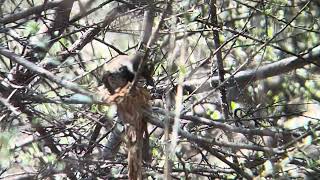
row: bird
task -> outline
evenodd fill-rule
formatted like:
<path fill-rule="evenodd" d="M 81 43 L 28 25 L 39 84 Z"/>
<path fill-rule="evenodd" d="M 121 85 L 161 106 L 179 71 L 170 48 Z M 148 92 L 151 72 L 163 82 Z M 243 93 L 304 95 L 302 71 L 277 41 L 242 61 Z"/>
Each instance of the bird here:
<path fill-rule="evenodd" d="M 118 118 L 125 124 L 126 142 L 128 153 L 128 176 L 130 180 L 143 179 L 142 173 L 143 169 L 142 167 L 143 159 L 148 160 L 150 159 L 151 153 L 149 153 L 149 137 L 147 127 L 147 118 L 150 117 L 145 114 L 145 112 L 151 109 L 149 102 L 151 96 L 145 86 L 140 83 L 133 84 L 135 80 L 145 79 L 142 74 L 137 73 L 140 65 L 142 67 L 144 55 L 142 52 L 138 52 L 131 56 L 125 55 L 120 55 L 109 62 L 106 66 L 105 72 L 102 77 L 102 82 L 109 92 L 114 99 L 117 99 L 113 97 L 121 96 L 121 101 L 116 101 L 117 111 Z"/>

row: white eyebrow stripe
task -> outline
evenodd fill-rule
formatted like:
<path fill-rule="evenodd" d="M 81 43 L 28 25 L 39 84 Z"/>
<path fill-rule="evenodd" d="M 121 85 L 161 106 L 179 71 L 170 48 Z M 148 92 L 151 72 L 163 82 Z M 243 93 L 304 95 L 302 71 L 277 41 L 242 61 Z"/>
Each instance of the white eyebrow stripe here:
<path fill-rule="evenodd" d="M 126 66 L 128 70 L 129 71 L 134 74 L 136 73 L 136 70 L 134 68 L 134 61 L 133 57 L 128 56 L 124 55 L 120 55 L 112 60 L 107 64 L 107 66 L 106 70 L 112 73 L 116 73 L 121 67 Z"/>
<path fill-rule="evenodd" d="M 126 62 L 128 70 L 132 73 L 135 73 L 135 69 L 134 71 L 132 62 L 127 62 L 129 61 Z"/>

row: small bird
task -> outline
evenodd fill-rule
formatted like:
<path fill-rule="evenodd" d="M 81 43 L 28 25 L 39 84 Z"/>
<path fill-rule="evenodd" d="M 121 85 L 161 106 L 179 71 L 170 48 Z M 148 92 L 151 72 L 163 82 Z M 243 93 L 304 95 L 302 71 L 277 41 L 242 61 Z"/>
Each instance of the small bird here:
<path fill-rule="evenodd" d="M 107 64 L 106 71 L 103 76 L 102 81 L 105 86 L 113 97 L 122 96 L 122 100 L 117 102 L 116 101 L 118 118 L 125 124 L 125 128 L 127 143 L 126 141 L 128 152 L 128 175 L 130 180 L 142 179 L 142 163 L 143 159 L 148 162 L 151 158 L 151 154 L 149 151 L 149 137 L 147 127 L 147 117 L 146 112 L 151 112 L 149 103 L 150 95 L 148 91 L 143 84 L 139 83 L 140 79 L 147 78 L 143 76 L 143 71 L 138 73 L 139 66 L 142 66 L 141 70 L 146 70 L 141 63 L 145 54 L 138 52 L 133 56 L 121 55 L 114 59 L 109 63 Z M 138 83 L 132 87 L 131 91 L 123 91 L 127 93 L 124 97 L 122 94 L 123 90 L 126 90 L 128 84 L 134 82 L 135 76 L 137 76 Z"/>

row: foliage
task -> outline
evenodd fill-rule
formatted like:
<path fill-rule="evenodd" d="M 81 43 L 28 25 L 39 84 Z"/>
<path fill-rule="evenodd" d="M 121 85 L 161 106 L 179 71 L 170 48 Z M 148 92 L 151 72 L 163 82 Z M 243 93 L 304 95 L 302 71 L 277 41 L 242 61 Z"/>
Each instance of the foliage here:
<path fill-rule="evenodd" d="M 145 176 L 150 178 L 201 179 L 233 179 L 243 177 L 247 179 L 314 178 L 320 178 L 319 111 L 320 95 L 318 89 L 320 46 L 320 3 L 316 1 L 269 0 L 261 1 L 226 0 L 222 1 L 209 0 L 155 1 L 130 0 L 125 1 L 85 0 L 46 1 L 42 0 L 32 1 L 0 0 L 0 178 L 20 177 L 39 179 L 51 178 L 86 179 L 127 178 L 127 168 L 125 139 L 122 135 L 125 127 L 117 117 L 115 106 L 100 103 L 108 94 L 101 82 L 106 64 L 120 54 L 134 54 L 138 48 L 147 53 L 146 63 L 155 84 L 147 87 L 152 96 L 149 127 L 152 162 L 144 162 Z M 156 39 L 149 45 L 141 38 L 149 33 L 142 24 L 149 24 L 153 29 L 151 37 Z M 155 18 L 148 19 L 148 15 Z"/>

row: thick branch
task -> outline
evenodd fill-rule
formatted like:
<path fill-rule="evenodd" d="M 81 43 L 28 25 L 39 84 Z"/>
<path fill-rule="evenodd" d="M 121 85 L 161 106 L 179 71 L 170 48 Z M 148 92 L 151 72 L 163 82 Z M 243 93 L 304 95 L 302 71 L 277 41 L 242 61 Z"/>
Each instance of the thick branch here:
<path fill-rule="evenodd" d="M 221 46 L 219 38 L 219 33 L 217 30 L 213 30 L 213 38 L 214 44 L 216 49 L 219 49 L 216 54 L 217 60 L 216 65 L 218 69 L 219 83 L 219 84 L 223 82 L 225 78 L 224 77 L 225 75 L 224 66 L 221 49 L 218 48 Z M 227 100 L 227 95 L 226 88 L 223 86 L 222 86 L 218 89 L 220 90 L 221 98 L 221 107 L 223 114 L 224 118 L 226 118 L 226 120 L 229 116 L 229 110 Z M 216 7 L 216 2 L 215 0 L 211 0 L 210 7 L 210 19 L 211 23 L 215 25 L 215 26 L 218 25 L 218 21 Z"/>
<path fill-rule="evenodd" d="M 244 70 L 239 72 L 232 78 L 226 79 L 230 82 L 225 85 L 231 87 L 236 83 L 240 86 L 244 85 L 247 83 L 255 81 L 264 79 L 286 73 L 299 68 L 303 68 L 306 65 L 314 63 L 319 63 L 320 55 L 320 46 L 316 47 L 309 52 L 300 58 L 296 57 L 291 57 L 280 60 L 279 61 L 262 66 L 255 69 Z M 211 78 L 211 83 L 209 82 L 204 83 L 200 89 L 196 92 L 199 93 L 212 89 L 211 84 L 217 85 L 219 82 L 219 76 L 215 76 Z M 188 81 L 185 85 L 195 89 L 199 82 L 204 82 L 198 79 L 195 81 Z"/>
<path fill-rule="evenodd" d="M 16 21 L 27 17 L 31 15 L 41 13 L 41 12 L 46 10 L 51 9 L 60 5 L 60 3 L 64 1 L 65 0 L 58 0 L 60 1 L 48 2 L 38 6 L 32 7 L 24 11 L 23 11 L 8 15 L 2 18 L 0 18 L 0 24 L 6 24 L 11 23 Z"/>
<path fill-rule="evenodd" d="M 61 85 L 62 86 L 75 92 L 83 94 L 93 98 L 94 96 L 92 93 L 82 88 L 77 84 L 66 80 L 60 77 L 53 74 L 47 70 L 38 66 L 35 64 L 16 54 L 5 48 L 1 47 L 0 48 L 0 54 L 19 64 L 36 73 L 41 76 L 45 77 L 56 83 Z"/>

